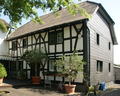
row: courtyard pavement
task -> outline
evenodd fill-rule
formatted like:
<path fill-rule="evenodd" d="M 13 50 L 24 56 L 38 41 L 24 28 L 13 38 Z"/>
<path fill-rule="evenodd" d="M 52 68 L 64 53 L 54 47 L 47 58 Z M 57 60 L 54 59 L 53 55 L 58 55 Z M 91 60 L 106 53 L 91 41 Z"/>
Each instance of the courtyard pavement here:
<path fill-rule="evenodd" d="M 54 88 L 49 89 L 51 88 L 46 88 L 39 86 L 41 87 L 37 86 L 28 86 L 24 87 L 19 87 L 5 88 L 1 88 L 0 91 L 5 91 L 3 90 L 10 91 L 10 96 L 87 96 L 85 94 L 80 92 L 76 92 L 73 94 L 67 94 L 64 92 L 62 92 L 58 91 Z M 120 84 L 115 84 L 114 88 L 110 88 L 105 90 L 106 91 L 98 91 L 96 96 L 120 96 Z M 93 94 L 89 94 L 88 96 L 95 96 Z"/>
<path fill-rule="evenodd" d="M 42 86 L 36 85 L 38 86 L 33 85 L 30 83 L 26 81 L 22 82 L 24 81 L 20 82 L 19 80 L 9 80 L 9 83 L 7 83 L 7 79 L 6 79 L 3 84 L 4 85 L 0 85 L 0 91 L 10 91 L 10 96 L 86 96 L 85 93 L 80 92 L 76 92 L 73 94 L 66 94 L 65 92 L 57 91 L 56 88 L 52 87 L 51 89 L 49 88 L 45 88 Z M 97 95 L 95 96 L 120 96 L 120 84 L 114 84 L 112 88 L 107 89 L 104 91 L 97 91 Z M 92 93 L 87 96 L 94 96 Z M 19 85 L 19 86 L 16 85 L 20 84 Z M 14 85 L 13 83 L 14 81 Z M 2 87 L 3 86 L 5 87 Z"/>

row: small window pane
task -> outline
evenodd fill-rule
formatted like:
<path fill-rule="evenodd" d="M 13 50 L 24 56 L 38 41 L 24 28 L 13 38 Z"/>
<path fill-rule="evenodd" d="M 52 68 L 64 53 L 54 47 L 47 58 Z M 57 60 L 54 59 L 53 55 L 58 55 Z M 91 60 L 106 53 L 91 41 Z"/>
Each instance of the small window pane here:
<path fill-rule="evenodd" d="M 99 34 L 97 34 L 97 43 L 99 46 Z"/>
<path fill-rule="evenodd" d="M 62 43 L 63 41 L 63 36 L 62 32 L 58 33 L 57 34 L 57 43 Z"/>
<path fill-rule="evenodd" d="M 111 48 L 111 43 L 109 41 L 109 51 Z"/>
<path fill-rule="evenodd" d="M 15 41 L 13 42 L 12 43 L 12 50 L 17 50 L 17 42 Z"/>
<path fill-rule="evenodd" d="M 55 44 L 55 38 L 54 34 L 50 34 L 50 44 Z"/>
<path fill-rule="evenodd" d="M 103 62 L 102 61 L 98 61 L 97 59 L 97 72 L 102 72 L 103 70 Z"/>
<path fill-rule="evenodd" d="M 27 48 L 27 38 L 25 39 L 23 39 L 23 48 Z"/>

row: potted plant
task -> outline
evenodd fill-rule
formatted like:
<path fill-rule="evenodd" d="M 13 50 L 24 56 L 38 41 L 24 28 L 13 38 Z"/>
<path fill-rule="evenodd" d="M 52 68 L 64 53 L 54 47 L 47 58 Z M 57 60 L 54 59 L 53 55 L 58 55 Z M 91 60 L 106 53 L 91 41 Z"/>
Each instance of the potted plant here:
<path fill-rule="evenodd" d="M 71 81 L 74 80 L 79 77 L 84 77 L 82 76 L 78 76 L 78 72 L 83 72 L 83 66 L 87 63 L 85 62 L 84 62 L 82 58 L 80 58 L 79 54 L 78 56 L 79 53 L 74 51 L 71 55 L 64 55 L 59 57 L 59 59 L 54 62 L 54 65 L 58 67 L 59 67 L 59 71 L 62 75 L 66 76 L 64 75 L 67 75 L 69 79 L 69 84 L 65 84 L 64 86 L 65 86 L 66 93 L 74 93 L 75 89 L 75 86 L 77 85 L 73 85 L 72 86 Z"/>
<path fill-rule="evenodd" d="M 0 64 L 0 84 L 2 84 L 3 80 L 3 78 L 7 76 L 7 73 L 5 68 L 3 64 L 1 62 Z"/>
<path fill-rule="evenodd" d="M 10 92 L 8 91 L 0 91 L 0 96 L 10 96 Z"/>
<path fill-rule="evenodd" d="M 24 70 L 22 69 L 20 70 L 19 71 L 19 75 L 22 81 L 23 79 L 24 81 L 25 75 L 26 75 Z"/>
<path fill-rule="evenodd" d="M 33 84 L 40 84 L 40 78 L 42 77 L 38 76 L 37 75 L 37 65 L 38 63 L 43 66 L 43 70 L 45 65 L 44 66 L 43 61 L 46 61 L 48 58 L 46 54 L 46 52 L 43 48 L 39 49 L 35 49 L 37 48 L 30 50 L 26 50 L 25 52 L 21 57 L 21 59 L 25 60 L 27 63 L 27 64 L 31 65 L 29 64 L 35 64 L 35 76 L 32 76 L 32 80 Z"/>

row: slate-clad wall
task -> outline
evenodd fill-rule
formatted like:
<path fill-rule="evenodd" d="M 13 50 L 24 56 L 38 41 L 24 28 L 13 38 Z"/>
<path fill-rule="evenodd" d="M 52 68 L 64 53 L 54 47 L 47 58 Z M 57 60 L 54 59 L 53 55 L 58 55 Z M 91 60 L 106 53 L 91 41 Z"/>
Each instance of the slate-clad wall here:
<path fill-rule="evenodd" d="M 90 69 L 90 75 L 91 77 L 90 76 L 91 81 L 93 81 L 97 83 L 95 84 L 103 82 L 108 82 L 113 80 L 113 45 L 110 32 L 109 25 L 99 12 L 95 12 L 92 17 L 88 22 L 88 24 L 87 24 L 90 30 L 90 55 L 91 53 L 90 58 L 91 62 Z M 97 60 L 103 61 L 103 71 L 101 72 L 97 72 Z M 96 34 L 98 33 L 100 38 L 99 41 L 100 41 L 99 45 L 97 45 L 97 41 L 96 38 L 97 40 Z M 109 62 L 111 65 L 111 70 L 109 73 Z M 109 41 L 111 44 L 111 48 L 109 51 Z"/>

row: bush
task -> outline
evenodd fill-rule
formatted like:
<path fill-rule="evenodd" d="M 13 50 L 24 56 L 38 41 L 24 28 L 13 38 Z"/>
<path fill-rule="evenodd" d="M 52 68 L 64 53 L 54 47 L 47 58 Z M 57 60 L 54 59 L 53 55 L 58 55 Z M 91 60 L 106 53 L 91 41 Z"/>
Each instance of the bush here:
<path fill-rule="evenodd" d="M 20 70 L 19 71 L 19 76 L 21 77 L 25 77 L 25 73 L 23 69 L 22 69 Z"/>
<path fill-rule="evenodd" d="M 0 77 L 6 77 L 7 76 L 7 72 L 3 64 L 1 62 L 0 65 Z"/>

